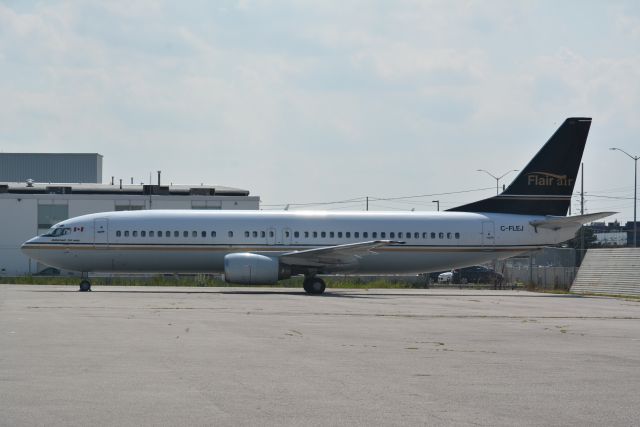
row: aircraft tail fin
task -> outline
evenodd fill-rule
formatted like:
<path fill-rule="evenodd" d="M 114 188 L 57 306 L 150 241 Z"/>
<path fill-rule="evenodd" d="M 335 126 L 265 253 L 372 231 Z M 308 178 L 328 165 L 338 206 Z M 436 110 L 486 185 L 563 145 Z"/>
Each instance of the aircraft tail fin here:
<path fill-rule="evenodd" d="M 591 123 L 591 118 L 568 118 L 557 130 L 506 190 L 497 196 L 449 209 L 449 211 L 500 213 L 565 216 L 568 211 L 576 179 Z"/>

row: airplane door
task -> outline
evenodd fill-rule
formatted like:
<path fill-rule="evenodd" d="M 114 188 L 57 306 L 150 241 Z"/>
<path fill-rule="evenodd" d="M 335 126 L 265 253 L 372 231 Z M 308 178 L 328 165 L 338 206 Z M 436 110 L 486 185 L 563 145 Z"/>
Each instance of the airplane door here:
<path fill-rule="evenodd" d="M 482 222 L 482 246 L 493 246 L 495 243 L 495 227 L 494 222 L 487 221 L 489 222 Z"/>
<path fill-rule="evenodd" d="M 94 219 L 94 243 L 95 247 L 100 248 L 104 248 L 109 243 L 108 236 L 108 219 Z"/>
<path fill-rule="evenodd" d="M 291 245 L 292 241 L 292 233 L 290 229 L 288 228 L 284 228 L 282 231 L 282 236 L 283 244 L 286 245 Z"/>
<path fill-rule="evenodd" d="M 269 245 L 273 245 L 275 244 L 276 234 L 276 229 L 272 227 L 268 229 L 267 234 L 267 244 Z"/>

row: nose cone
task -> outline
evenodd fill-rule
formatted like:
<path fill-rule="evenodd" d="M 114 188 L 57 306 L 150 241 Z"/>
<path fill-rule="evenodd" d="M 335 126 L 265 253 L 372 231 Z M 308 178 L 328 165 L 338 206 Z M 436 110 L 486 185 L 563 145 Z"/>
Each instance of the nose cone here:
<path fill-rule="evenodd" d="M 34 246 L 38 241 L 38 237 L 35 237 L 28 240 L 21 245 L 21 250 L 24 254 L 28 256 L 33 256 Z"/>

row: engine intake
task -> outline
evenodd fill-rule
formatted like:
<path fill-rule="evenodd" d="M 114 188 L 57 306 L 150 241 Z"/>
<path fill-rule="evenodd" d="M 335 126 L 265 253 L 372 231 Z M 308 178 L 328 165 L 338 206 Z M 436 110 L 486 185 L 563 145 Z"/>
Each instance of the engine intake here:
<path fill-rule="evenodd" d="M 233 253 L 225 256 L 224 261 L 225 281 L 229 283 L 246 284 L 275 284 L 279 280 L 291 277 L 291 271 L 290 267 L 283 265 L 276 259 L 262 255 L 250 253 Z"/>

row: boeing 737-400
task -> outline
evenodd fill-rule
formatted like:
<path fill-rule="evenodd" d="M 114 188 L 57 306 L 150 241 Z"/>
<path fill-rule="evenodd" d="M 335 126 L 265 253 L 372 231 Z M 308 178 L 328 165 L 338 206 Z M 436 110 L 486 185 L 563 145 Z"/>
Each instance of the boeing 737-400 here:
<path fill-rule="evenodd" d="M 566 217 L 591 122 L 591 118 L 568 118 L 504 192 L 496 196 L 441 212 L 364 212 L 282 211 L 278 212 L 161 210 L 98 213 L 76 217 L 56 224 L 45 234 L 31 239 L 22 245 L 25 254 L 47 265 L 82 273 L 80 291 L 90 291 L 89 272 L 176 273 L 223 273 L 226 281 L 239 284 L 272 284 L 295 275 L 305 275 L 304 288 L 308 294 L 323 294 L 326 285 L 320 276 L 328 274 L 399 274 L 420 273 L 467 266 L 508 257 L 572 239 L 582 224 L 610 215 L 609 212 Z"/>

